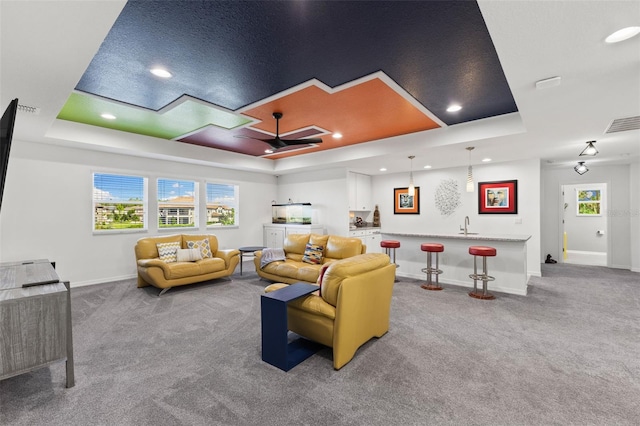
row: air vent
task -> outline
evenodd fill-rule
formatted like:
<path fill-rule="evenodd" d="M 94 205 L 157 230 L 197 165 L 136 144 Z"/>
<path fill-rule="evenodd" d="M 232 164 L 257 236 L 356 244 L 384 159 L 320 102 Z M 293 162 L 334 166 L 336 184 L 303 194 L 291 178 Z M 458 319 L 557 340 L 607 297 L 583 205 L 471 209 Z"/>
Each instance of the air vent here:
<path fill-rule="evenodd" d="M 19 104 L 18 107 L 18 111 L 21 112 L 38 115 L 40 112 L 40 108 L 36 107 Z"/>
<path fill-rule="evenodd" d="M 634 117 L 622 118 L 613 120 L 608 127 L 604 133 L 610 133 L 640 129 L 640 116 L 636 116 Z"/>

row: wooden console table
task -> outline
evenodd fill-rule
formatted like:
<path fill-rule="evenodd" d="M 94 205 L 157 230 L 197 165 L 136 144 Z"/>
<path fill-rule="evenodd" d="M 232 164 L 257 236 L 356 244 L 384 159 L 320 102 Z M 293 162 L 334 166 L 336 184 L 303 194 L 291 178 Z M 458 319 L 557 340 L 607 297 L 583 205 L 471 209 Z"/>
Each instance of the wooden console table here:
<path fill-rule="evenodd" d="M 66 360 L 66 388 L 74 387 L 74 373 L 70 289 L 69 282 L 60 282 L 53 266 L 48 260 L 41 259 L 32 261 L 0 263 L 0 380 L 34 370 L 51 364 L 58 361 Z"/>

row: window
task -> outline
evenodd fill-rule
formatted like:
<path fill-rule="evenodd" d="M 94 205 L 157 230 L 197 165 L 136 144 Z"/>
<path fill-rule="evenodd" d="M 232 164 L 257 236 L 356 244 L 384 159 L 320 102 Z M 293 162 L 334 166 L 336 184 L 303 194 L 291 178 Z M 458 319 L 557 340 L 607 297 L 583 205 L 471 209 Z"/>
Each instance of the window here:
<path fill-rule="evenodd" d="M 147 229 L 147 179 L 139 176 L 133 176 L 97 173 L 93 173 L 93 231 L 106 231 L 140 229 Z"/>
<path fill-rule="evenodd" d="M 216 226 L 238 226 L 238 186 L 227 184 L 206 183 L 207 227 Z"/>
<path fill-rule="evenodd" d="M 159 178 L 157 190 L 158 202 L 158 216 L 159 228 L 190 227 L 196 227 L 197 219 L 197 192 L 198 184 L 193 181 L 186 181 L 180 180 Z"/>

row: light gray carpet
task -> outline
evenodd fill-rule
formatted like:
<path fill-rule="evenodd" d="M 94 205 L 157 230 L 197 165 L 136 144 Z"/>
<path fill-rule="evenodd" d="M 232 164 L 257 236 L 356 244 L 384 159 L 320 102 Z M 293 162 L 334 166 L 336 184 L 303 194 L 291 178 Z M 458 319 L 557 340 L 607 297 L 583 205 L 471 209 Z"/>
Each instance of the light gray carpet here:
<path fill-rule="evenodd" d="M 251 272 L 203 284 L 173 289 L 158 299 L 156 288 L 136 289 L 134 280 L 72 289 L 76 386 L 65 390 L 64 362 L 0 382 L 0 425 L 507 425 L 638 425 L 640 421 L 640 274 L 607 268 L 557 264 L 543 266 L 543 278 L 531 278 L 528 297 L 499 294 L 496 301 L 480 301 L 467 296 L 468 289 L 447 286 L 441 293 L 422 290 L 416 280 L 402 280 L 394 286 L 390 332 L 362 346 L 352 361 L 339 371 L 332 369 L 331 352 L 327 348 L 286 373 L 260 361 L 260 295 L 267 284 Z M 247 261 L 245 271 L 254 269 Z"/>

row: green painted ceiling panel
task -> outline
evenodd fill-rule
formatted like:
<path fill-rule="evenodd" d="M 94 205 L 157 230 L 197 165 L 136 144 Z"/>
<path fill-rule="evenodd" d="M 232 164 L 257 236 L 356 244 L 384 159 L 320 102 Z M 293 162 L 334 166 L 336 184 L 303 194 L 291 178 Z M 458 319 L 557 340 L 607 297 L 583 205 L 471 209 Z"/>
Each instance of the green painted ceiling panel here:
<path fill-rule="evenodd" d="M 187 98 L 185 101 L 167 109 L 162 113 L 113 102 L 108 100 L 73 92 L 56 118 L 112 129 L 167 139 L 174 139 L 209 125 L 231 129 L 248 123 L 252 121 L 240 115 L 215 108 Z M 105 113 L 108 113 L 118 117 L 114 120 L 105 119 L 100 116 Z"/>

